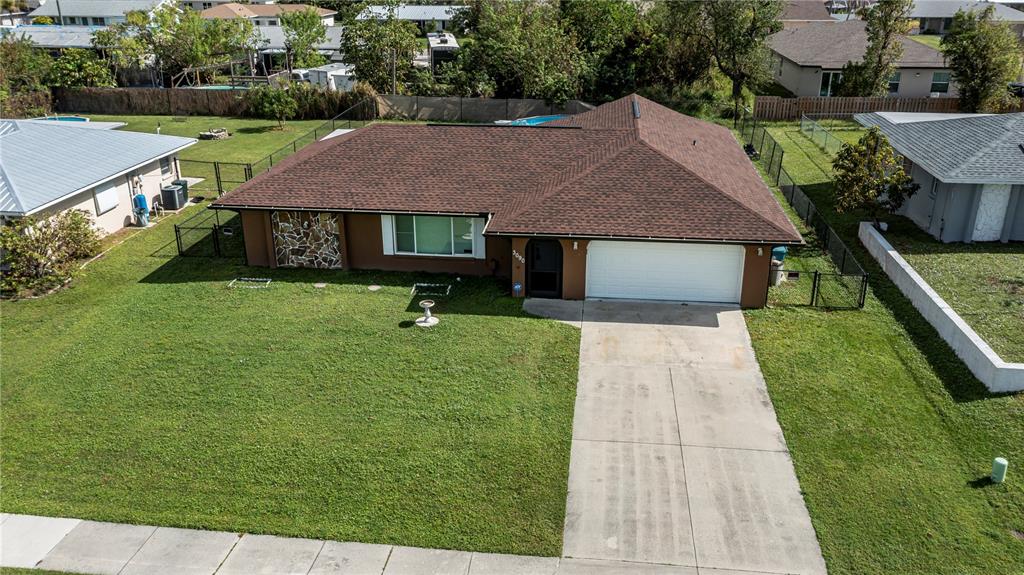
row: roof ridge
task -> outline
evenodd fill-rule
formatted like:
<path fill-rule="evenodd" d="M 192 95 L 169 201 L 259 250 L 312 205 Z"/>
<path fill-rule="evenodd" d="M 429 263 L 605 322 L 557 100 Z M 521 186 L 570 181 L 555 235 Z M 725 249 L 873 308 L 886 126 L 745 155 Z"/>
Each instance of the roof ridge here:
<path fill-rule="evenodd" d="M 557 172 L 535 189 L 519 195 L 512 203 L 508 212 L 502 219 L 508 221 L 512 221 L 529 209 L 526 201 L 542 201 L 572 182 L 578 180 L 619 155 L 631 145 L 639 140 L 639 135 L 631 130 L 618 130 L 619 134 L 610 139 L 608 146 L 604 146 L 585 155 L 577 160 L 570 169 Z M 607 148 L 614 151 L 606 153 Z"/>
<path fill-rule="evenodd" d="M 7 174 L 2 162 L 0 162 L 0 191 L 6 190 L 8 195 L 16 207 L 18 212 L 25 212 L 24 206 L 16 191 L 14 186 Z M 3 202 L 3 198 L 0 196 L 0 204 L 4 203 Z M 11 211 L 5 209 L 0 205 L 0 208 L 4 211 Z"/>
<path fill-rule="evenodd" d="M 755 210 L 718 186 L 692 170 L 681 162 L 664 153 L 650 144 L 642 138 L 638 138 L 638 142 L 650 149 L 660 156 L 679 166 L 682 169 L 721 194 L 745 210 L 753 214 L 759 219 L 769 224 L 771 227 L 784 234 L 788 234 L 795 230 L 795 225 L 793 230 L 785 230 L 773 222 L 764 217 Z"/>
<path fill-rule="evenodd" d="M 1009 139 L 1013 137 L 1014 133 L 1012 129 L 1009 129 L 1009 125 L 1017 122 L 1018 118 L 1008 118 L 1008 121 L 1000 123 L 1005 132 L 994 139 L 989 141 L 974 153 L 961 162 L 951 174 L 952 176 L 957 177 L 961 175 L 964 170 L 980 158 L 990 153 L 992 149 L 1004 143 Z M 961 120 L 966 118 L 957 118 Z"/>

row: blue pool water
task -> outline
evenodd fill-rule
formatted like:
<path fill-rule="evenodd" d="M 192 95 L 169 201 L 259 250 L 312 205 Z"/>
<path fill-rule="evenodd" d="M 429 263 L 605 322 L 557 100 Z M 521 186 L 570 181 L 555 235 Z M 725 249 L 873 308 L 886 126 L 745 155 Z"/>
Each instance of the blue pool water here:
<path fill-rule="evenodd" d="M 48 117 L 33 118 L 39 120 L 57 121 L 72 122 L 88 122 L 89 118 L 78 116 L 52 116 Z"/>
<path fill-rule="evenodd" d="M 516 126 L 534 126 L 561 119 L 567 117 L 564 115 L 549 115 L 545 116 L 539 116 L 522 118 L 511 121 L 511 125 Z"/>

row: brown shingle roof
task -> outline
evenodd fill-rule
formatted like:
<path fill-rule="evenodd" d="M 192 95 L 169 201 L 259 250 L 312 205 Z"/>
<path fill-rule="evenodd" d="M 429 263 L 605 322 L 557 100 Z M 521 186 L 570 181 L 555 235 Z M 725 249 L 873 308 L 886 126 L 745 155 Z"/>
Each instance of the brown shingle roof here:
<path fill-rule="evenodd" d="M 335 14 L 336 11 L 304 4 L 243 4 L 233 2 L 219 5 L 204 10 L 199 14 L 205 19 L 223 19 L 269 17 L 280 16 L 282 13 L 313 9 L 322 17 Z"/>
<path fill-rule="evenodd" d="M 862 60 L 868 44 L 864 20 L 851 20 L 842 22 L 829 23 L 825 22 L 811 22 L 799 27 L 787 28 L 771 36 L 769 40 L 772 50 L 800 66 L 816 66 L 824 68 L 839 69 L 849 61 L 858 62 Z M 903 47 L 903 53 L 896 65 L 901 68 L 946 68 L 943 56 L 940 52 L 904 36 L 901 40 Z"/>
<path fill-rule="evenodd" d="M 214 208 L 320 209 L 346 211 L 491 214 L 486 233 L 630 237 L 744 242 L 799 243 L 799 235 L 728 129 L 680 114 L 637 96 L 630 96 L 545 127 L 525 127 L 377 124 L 311 146 L 214 202 Z M 634 118 L 634 102 L 641 116 Z"/>
<path fill-rule="evenodd" d="M 780 20 L 785 21 L 834 21 L 828 11 L 823 0 L 789 0 L 785 3 Z"/>

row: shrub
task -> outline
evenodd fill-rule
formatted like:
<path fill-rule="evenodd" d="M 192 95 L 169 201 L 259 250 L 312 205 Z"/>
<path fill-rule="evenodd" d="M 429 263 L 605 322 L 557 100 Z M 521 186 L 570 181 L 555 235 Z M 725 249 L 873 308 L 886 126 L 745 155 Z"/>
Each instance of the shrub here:
<path fill-rule="evenodd" d="M 87 212 L 76 210 L 68 210 L 40 220 L 30 217 L 18 219 L 0 229 L 0 249 L 3 272 L 0 282 L 0 291 L 9 296 L 16 296 L 27 292 L 34 293 L 42 292 L 59 285 L 71 278 L 75 270 L 77 261 L 93 255 L 99 250 L 99 237 Z"/>
<path fill-rule="evenodd" d="M 295 109 L 288 119 L 306 120 L 315 119 L 330 119 L 360 102 L 369 98 L 374 101 L 378 94 L 366 83 L 357 83 L 352 91 L 346 92 L 330 90 L 323 87 L 303 82 L 296 82 L 288 85 L 287 92 L 295 102 Z M 269 90 L 283 91 L 281 88 L 260 87 L 247 91 L 243 98 L 244 116 L 275 119 L 275 117 L 265 115 L 263 100 Z M 352 112 L 346 119 L 367 120 L 375 118 L 375 106 L 366 106 Z"/>
<path fill-rule="evenodd" d="M 274 120 L 278 121 L 279 126 L 283 126 L 285 120 L 294 118 L 298 107 L 295 99 L 286 89 L 267 86 L 261 86 L 247 91 L 244 97 L 246 109 L 249 114 L 255 117 Z"/>

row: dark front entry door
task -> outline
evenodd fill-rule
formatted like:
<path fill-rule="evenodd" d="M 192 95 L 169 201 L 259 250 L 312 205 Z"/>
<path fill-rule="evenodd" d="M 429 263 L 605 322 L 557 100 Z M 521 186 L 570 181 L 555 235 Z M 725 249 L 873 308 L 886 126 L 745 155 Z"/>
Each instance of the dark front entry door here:
<path fill-rule="evenodd" d="M 527 278 L 527 293 L 530 297 L 549 298 L 560 298 L 562 287 L 562 246 L 557 240 L 535 240 L 530 241 L 528 245 Z"/>

